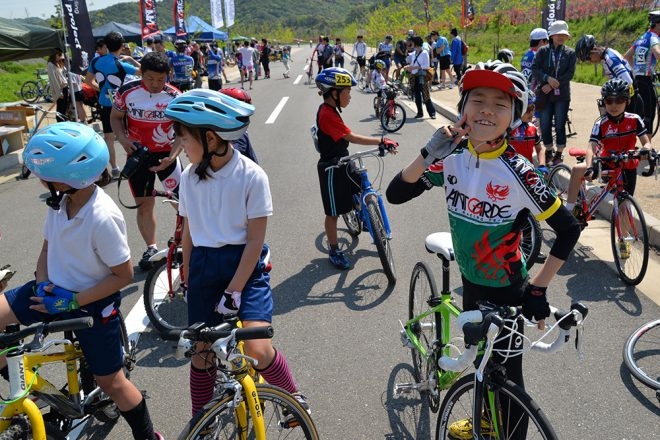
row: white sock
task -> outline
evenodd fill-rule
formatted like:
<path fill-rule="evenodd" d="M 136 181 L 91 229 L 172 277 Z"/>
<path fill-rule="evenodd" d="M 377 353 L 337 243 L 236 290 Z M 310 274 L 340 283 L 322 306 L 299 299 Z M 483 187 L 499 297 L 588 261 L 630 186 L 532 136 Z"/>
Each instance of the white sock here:
<path fill-rule="evenodd" d="M 565 205 L 568 210 L 572 210 L 574 208 L 575 204 L 573 201 L 573 203 L 569 202 L 568 201 Z"/>

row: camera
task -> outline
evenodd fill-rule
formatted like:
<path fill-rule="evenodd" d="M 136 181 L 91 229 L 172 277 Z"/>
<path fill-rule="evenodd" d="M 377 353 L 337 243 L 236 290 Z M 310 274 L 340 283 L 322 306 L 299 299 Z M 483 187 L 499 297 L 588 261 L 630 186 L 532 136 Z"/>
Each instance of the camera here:
<path fill-rule="evenodd" d="M 150 155 L 148 148 L 136 142 L 135 141 L 134 145 L 136 149 L 132 155 L 128 157 L 126 163 L 123 168 L 121 172 L 121 177 L 125 179 L 129 179 L 138 169 L 146 164 Z"/>

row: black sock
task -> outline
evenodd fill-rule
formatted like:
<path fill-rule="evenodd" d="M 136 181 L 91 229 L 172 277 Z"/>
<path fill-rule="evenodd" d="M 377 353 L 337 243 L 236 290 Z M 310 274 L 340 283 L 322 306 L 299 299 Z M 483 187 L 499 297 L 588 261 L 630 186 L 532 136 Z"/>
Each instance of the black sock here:
<path fill-rule="evenodd" d="M 330 244 L 330 252 L 331 254 L 336 253 L 339 249 L 339 248 L 338 244 L 333 244 L 335 245 Z"/>
<path fill-rule="evenodd" d="M 8 366 L 6 365 L 0 369 L 0 376 L 6 380 L 8 383 L 9 381 L 8 370 Z"/>
<path fill-rule="evenodd" d="M 121 414 L 125 419 L 131 428 L 133 436 L 135 440 L 156 440 L 151 419 L 150 418 L 144 397 L 141 402 L 137 406 L 130 410 L 126 411 L 120 411 Z"/>

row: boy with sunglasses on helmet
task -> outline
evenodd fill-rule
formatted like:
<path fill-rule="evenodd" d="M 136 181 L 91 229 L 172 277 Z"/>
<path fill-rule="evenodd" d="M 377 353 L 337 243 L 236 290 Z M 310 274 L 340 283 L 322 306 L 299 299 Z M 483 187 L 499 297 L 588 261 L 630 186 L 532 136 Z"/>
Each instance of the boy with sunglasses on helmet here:
<path fill-rule="evenodd" d="M 121 414 L 127 421 L 136 440 L 162 440 L 162 436 L 154 431 L 145 400 L 139 390 L 123 375 L 124 354 L 120 338 L 120 317 L 118 313 L 121 297 L 119 290 L 133 281 L 133 271 L 127 239 L 126 224 L 120 210 L 112 199 L 95 183 L 102 175 L 107 176 L 106 167 L 109 155 L 104 139 L 89 126 L 72 122 L 61 122 L 40 130 L 30 140 L 23 153 L 24 163 L 49 191 L 51 195 L 46 202 L 49 207 L 43 231 L 44 240 L 36 265 L 35 280 L 0 295 L 0 330 L 12 322 L 27 325 L 55 318 L 68 319 L 82 317 L 93 317 L 93 327 L 75 331 L 87 363 L 99 387 L 112 398 Z"/>
<path fill-rule="evenodd" d="M 394 178 L 386 192 L 388 202 L 395 204 L 403 203 L 436 186 L 444 186 L 451 233 L 456 257 L 462 275 L 464 311 L 478 309 L 478 301 L 489 301 L 499 305 L 522 306 L 523 314 L 529 319 L 536 319 L 541 329 L 550 312 L 545 290 L 569 255 L 580 234 L 580 228 L 575 220 L 527 159 L 520 155 L 508 144 L 507 135 L 526 111 L 528 88 L 524 76 L 512 65 L 498 61 L 488 61 L 477 65 L 465 73 L 459 87 L 461 96 L 458 106 L 461 117 L 455 125 L 440 128 L 422 149 L 420 155 Z M 549 256 L 539 271 L 530 280 L 519 247 L 522 226 L 530 213 L 540 220 L 545 220 L 557 234 Z M 506 359 L 507 377 L 523 388 L 522 355 Z M 464 420 L 452 424 L 449 428 L 453 438 L 471 438 L 472 421 Z M 501 343 L 496 343 L 496 349 L 509 344 L 504 331 Z M 490 424 L 482 419 L 482 432 L 490 433 Z M 502 357 L 495 355 L 493 360 L 502 363 Z M 525 432 L 526 427 L 520 426 L 518 432 Z"/>
<path fill-rule="evenodd" d="M 191 164 L 183 171 L 179 192 L 179 214 L 185 219 L 182 245 L 183 253 L 183 269 L 188 281 L 188 319 L 190 324 L 202 322 L 210 326 L 221 324 L 225 314 L 237 314 L 244 327 L 268 326 L 272 321 L 273 301 L 265 259 L 270 251 L 264 242 L 268 217 L 272 215 L 272 202 L 267 175 L 257 164 L 234 150 L 232 143 L 246 132 L 256 107 L 216 91 L 196 89 L 179 96 L 168 105 L 164 115 L 175 121 L 174 129 Z M 292 393 L 308 409 L 304 397 L 299 393 L 285 357 L 274 348 L 270 339 L 245 341 L 246 354 L 259 362 L 255 368 L 267 382 Z M 199 343 L 196 352 L 205 354 L 192 357 L 190 376 L 192 411 L 194 416 L 213 396 L 217 367 L 208 351 L 208 344 Z"/>
<path fill-rule="evenodd" d="M 642 150 L 652 148 L 646 127 L 639 115 L 625 111 L 630 102 L 632 94 L 632 85 L 621 79 L 609 79 L 602 87 L 600 105 L 604 106 L 605 115 L 596 120 L 592 130 L 584 162 L 576 164 L 571 170 L 571 175 L 568 191 L 566 205 L 567 209 L 573 211 L 583 227 L 586 226 L 583 211 L 575 206 L 582 177 L 589 181 L 597 176 L 597 168 L 592 165 L 593 157 L 604 156 L 635 150 L 637 138 L 642 143 Z M 633 195 L 636 186 L 638 159 L 625 161 L 623 175 L 624 187 L 629 194 Z M 616 166 L 603 161 L 602 168 L 606 168 Z"/>
<path fill-rule="evenodd" d="M 351 263 L 339 248 L 337 229 L 338 217 L 354 209 L 353 194 L 359 192 L 361 180 L 359 176 L 348 169 L 348 165 L 327 169 L 337 164 L 340 158 L 349 155 L 348 148 L 349 143 L 365 145 L 377 145 L 395 154 L 398 143 L 388 139 L 356 134 L 346 125 L 341 117 L 342 108 L 347 107 L 351 100 L 351 88 L 358 84 L 348 70 L 341 68 L 329 68 L 322 71 L 316 78 L 316 84 L 323 99 L 316 116 L 317 137 L 320 156 L 317 169 L 325 215 L 325 232 L 329 247 L 329 257 L 332 265 L 343 270 L 351 268 Z"/>
<path fill-rule="evenodd" d="M 508 141 L 518 154 L 520 154 L 530 161 L 534 165 L 534 154 L 535 152 L 538 163 L 536 169 L 546 176 L 548 174 L 548 170 L 545 164 L 545 149 L 542 143 L 536 126 L 532 123 L 534 118 L 536 97 L 532 90 L 528 91 L 527 107 L 525 112 L 520 119 L 520 124 L 509 132 L 508 137 Z"/>

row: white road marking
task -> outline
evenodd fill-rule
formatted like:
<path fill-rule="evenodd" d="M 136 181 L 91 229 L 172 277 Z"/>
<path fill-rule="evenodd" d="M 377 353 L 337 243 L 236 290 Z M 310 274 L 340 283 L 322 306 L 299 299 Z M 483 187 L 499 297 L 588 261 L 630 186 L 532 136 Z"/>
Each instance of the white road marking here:
<path fill-rule="evenodd" d="M 298 75 L 294 81 L 293 84 L 295 85 L 299 84 L 303 77 L 303 75 Z"/>
<path fill-rule="evenodd" d="M 267 120 L 266 120 L 265 124 L 273 124 L 284 107 L 289 98 L 288 96 L 282 98 Z"/>

